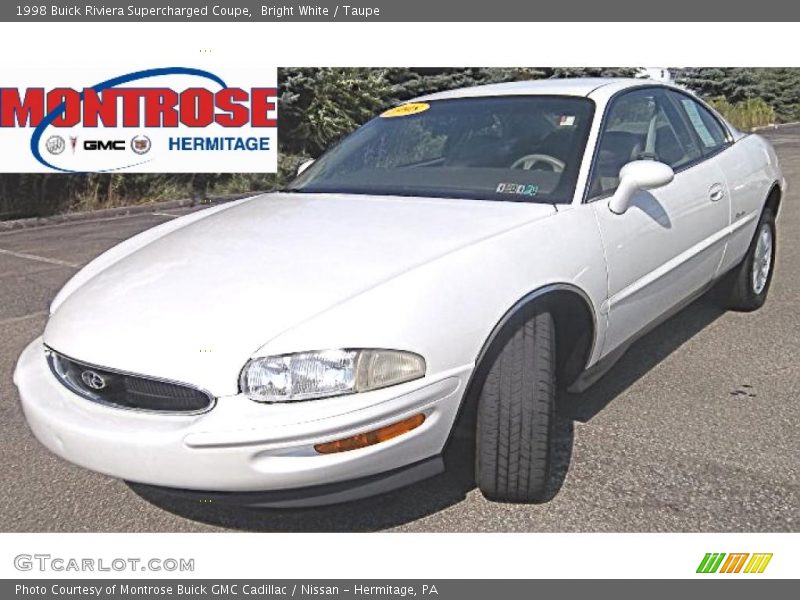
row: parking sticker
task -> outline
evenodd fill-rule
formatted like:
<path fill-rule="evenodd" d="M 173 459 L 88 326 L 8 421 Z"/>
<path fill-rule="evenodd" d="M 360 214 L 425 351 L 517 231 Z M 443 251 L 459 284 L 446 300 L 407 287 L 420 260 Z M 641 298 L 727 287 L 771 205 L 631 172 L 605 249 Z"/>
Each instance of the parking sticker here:
<path fill-rule="evenodd" d="M 535 196 L 538 192 L 538 185 L 530 184 L 502 183 L 498 183 L 496 190 L 496 193 L 503 194 L 508 194 L 530 196 Z"/>
<path fill-rule="evenodd" d="M 415 102 L 401 105 L 390 109 L 382 113 L 380 116 L 384 118 L 388 118 L 408 116 L 429 110 L 430 106 L 428 103 L 420 102 Z"/>

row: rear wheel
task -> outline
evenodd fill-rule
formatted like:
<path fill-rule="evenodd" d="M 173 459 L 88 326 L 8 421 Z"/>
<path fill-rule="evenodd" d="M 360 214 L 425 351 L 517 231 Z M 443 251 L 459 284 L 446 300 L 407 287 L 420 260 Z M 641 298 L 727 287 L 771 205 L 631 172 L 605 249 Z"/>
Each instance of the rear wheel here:
<path fill-rule="evenodd" d="M 551 440 L 553 428 L 555 396 L 555 333 L 553 320 L 549 312 L 540 312 L 516 329 L 500 351 L 489 370 L 479 398 L 476 439 L 476 482 L 484 496 L 491 500 L 510 502 L 535 502 L 545 499 L 551 464 Z"/>
<path fill-rule="evenodd" d="M 758 224 L 755 235 L 745 256 L 740 265 L 728 274 L 722 282 L 721 295 L 722 302 L 729 308 L 736 310 L 747 311 L 757 310 L 765 303 L 770 286 L 775 262 L 776 238 L 775 217 L 770 209 L 765 209 Z"/>

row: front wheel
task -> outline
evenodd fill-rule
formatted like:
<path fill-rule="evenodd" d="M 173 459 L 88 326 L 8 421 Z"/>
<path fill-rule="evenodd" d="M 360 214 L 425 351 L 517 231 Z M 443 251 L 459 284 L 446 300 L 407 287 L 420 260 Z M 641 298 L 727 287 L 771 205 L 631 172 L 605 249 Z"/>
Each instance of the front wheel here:
<path fill-rule="evenodd" d="M 476 482 L 484 496 L 491 500 L 510 502 L 535 502 L 545 499 L 551 464 L 551 443 L 555 406 L 555 330 L 552 316 L 547 312 L 541 312 L 516 329 L 500 351 L 489 370 L 479 398 L 476 439 Z"/>
<path fill-rule="evenodd" d="M 721 284 L 722 301 L 729 309 L 744 311 L 754 311 L 761 307 L 766 300 L 772 278 L 775 263 L 776 241 L 775 217 L 771 210 L 765 209 L 758 224 L 755 235 L 742 262 L 727 275 Z"/>

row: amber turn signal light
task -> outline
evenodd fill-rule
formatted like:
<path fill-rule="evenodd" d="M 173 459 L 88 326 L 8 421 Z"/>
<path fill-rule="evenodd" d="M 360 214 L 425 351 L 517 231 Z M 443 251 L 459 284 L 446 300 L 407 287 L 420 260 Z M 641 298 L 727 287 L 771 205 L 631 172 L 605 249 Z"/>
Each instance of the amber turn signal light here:
<path fill-rule="evenodd" d="M 384 442 L 410 431 L 422 425 L 425 419 L 425 415 L 421 414 L 417 414 L 407 419 L 381 428 L 373 431 L 363 433 L 344 439 L 314 445 L 316 452 L 324 454 L 343 452 L 357 449 Z"/>

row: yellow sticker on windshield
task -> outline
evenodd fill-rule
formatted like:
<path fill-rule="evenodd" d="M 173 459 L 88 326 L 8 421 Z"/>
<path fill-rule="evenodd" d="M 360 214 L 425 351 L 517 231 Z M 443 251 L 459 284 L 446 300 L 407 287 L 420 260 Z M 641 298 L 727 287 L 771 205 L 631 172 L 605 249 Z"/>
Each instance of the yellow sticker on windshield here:
<path fill-rule="evenodd" d="M 420 102 L 408 103 L 390 109 L 382 113 L 380 116 L 384 118 L 401 117 L 416 114 L 427 110 L 431 107 L 428 103 Z"/>

